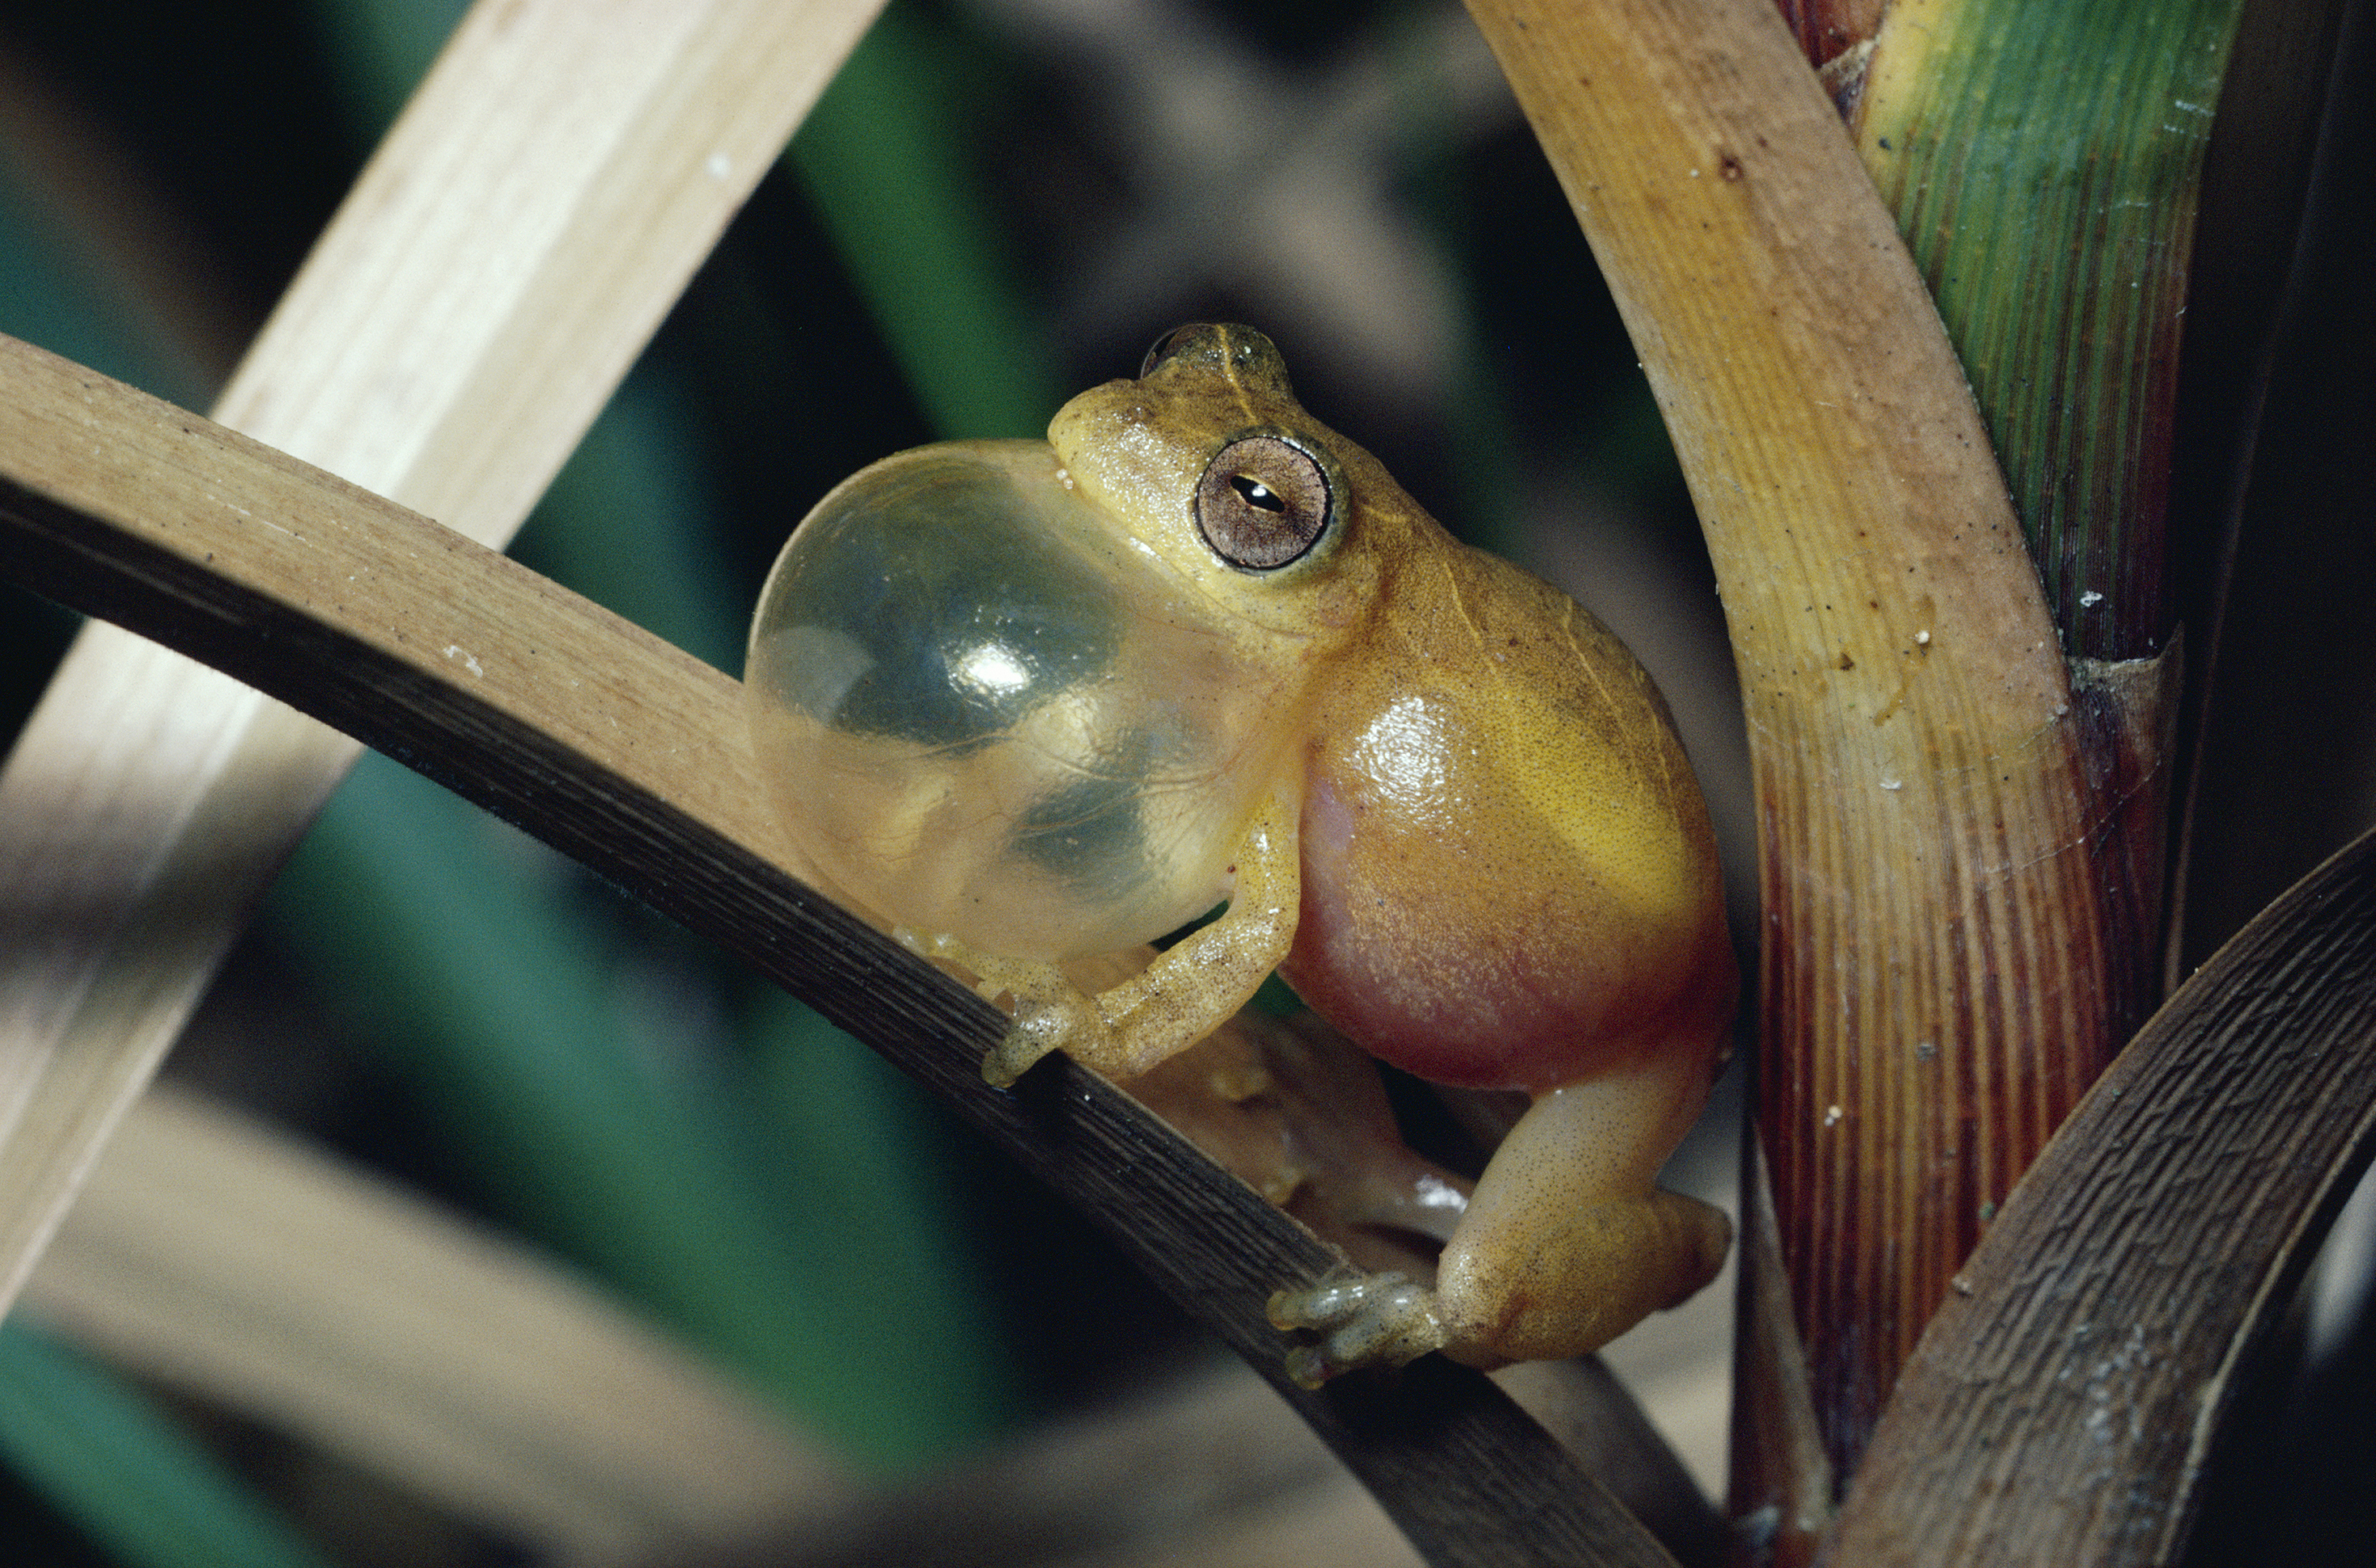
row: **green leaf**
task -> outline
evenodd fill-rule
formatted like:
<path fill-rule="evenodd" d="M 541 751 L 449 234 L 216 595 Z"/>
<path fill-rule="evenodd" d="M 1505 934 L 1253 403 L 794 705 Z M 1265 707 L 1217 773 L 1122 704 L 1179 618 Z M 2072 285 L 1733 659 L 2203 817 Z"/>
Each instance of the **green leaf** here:
<path fill-rule="evenodd" d="M 115 1377 L 20 1323 L 0 1325 L 0 1444 L 10 1465 L 94 1538 L 131 1566 L 157 1568 L 327 1568 L 327 1562 L 210 1456 Z"/>
<path fill-rule="evenodd" d="M 579 901 L 584 885 L 562 864 L 458 800 L 374 756 L 365 758 L 295 857 L 273 897 L 283 928 L 305 932 L 309 961 L 336 977 L 345 1006 L 452 1131 L 471 1165 L 517 1214 L 861 1459 L 900 1468 L 980 1435 L 1003 1415 L 1004 1363 L 971 1328 L 968 1280 L 960 1267 L 918 1273 L 915 1227 L 934 1225 L 929 1204 L 921 1219 L 787 1202 L 784 1179 L 765 1159 L 740 1071 L 701 1050 L 697 1028 L 638 1031 L 617 957 L 631 939 L 602 933 Z M 884 1163 L 915 1156 L 909 1144 L 852 1100 L 837 1106 Z"/>
<path fill-rule="evenodd" d="M 2120 660 L 2157 653 L 2172 630 L 2166 532 L 2178 351 L 2204 153 L 2240 10 L 2239 0 L 2129 0 L 2114 4 L 2065 5 L 2018 0 L 1949 0 L 1897 7 L 1881 30 L 1857 125 L 1859 151 L 1895 213 L 1967 371 L 2031 545 L 2067 654 Z"/>
<path fill-rule="evenodd" d="M 923 25 L 894 5 L 862 41 L 796 136 L 790 157 L 928 417 L 944 439 L 1040 435 L 1064 396 L 1045 346 L 1023 303 L 995 215 L 971 176 L 970 144 L 959 120 L 946 110 L 966 68 L 959 42 Z"/>

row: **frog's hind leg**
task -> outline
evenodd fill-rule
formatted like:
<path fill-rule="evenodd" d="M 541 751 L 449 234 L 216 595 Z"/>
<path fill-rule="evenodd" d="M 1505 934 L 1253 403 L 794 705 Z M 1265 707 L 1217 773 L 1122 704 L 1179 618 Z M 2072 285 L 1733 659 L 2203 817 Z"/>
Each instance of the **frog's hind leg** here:
<path fill-rule="evenodd" d="M 1388 1276 L 1274 1299 L 1270 1314 L 1278 1326 L 1317 1330 L 1321 1340 L 1294 1352 L 1289 1371 L 1312 1384 L 1360 1364 L 1402 1361 L 1432 1348 L 1489 1369 L 1514 1360 L 1574 1357 L 1598 1348 L 1654 1311 L 1677 1304 L 1714 1278 L 1730 1241 L 1730 1224 L 1720 1210 L 1656 1186 L 1656 1172 L 1705 1097 L 1706 1055 L 1683 1051 L 1628 1071 L 1540 1094 L 1493 1156 L 1441 1258 L 1432 1292 Z"/>
<path fill-rule="evenodd" d="M 1013 996 L 1016 1023 L 983 1063 L 986 1080 L 1007 1086 L 1051 1050 L 1060 1050 L 1112 1078 L 1134 1077 L 1196 1042 L 1242 1006 L 1292 945 L 1301 897 L 1297 801 L 1285 788 L 1266 798 L 1252 817 L 1235 857 L 1233 884 L 1227 912 L 1158 956 L 1140 974 L 1093 995 L 1081 990 L 1054 964 L 978 955 L 945 938 L 909 944 L 975 973 L 984 994 Z"/>
<path fill-rule="evenodd" d="M 1732 1231 L 1721 1210 L 1656 1186 L 1657 1169 L 1677 1144 L 1705 1094 L 1705 1058 L 1685 1054 L 1626 1074 L 1568 1086 L 1539 1096 L 1492 1158 L 1439 1265 L 1438 1301 L 1449 1355 L 1475 1362 L 1563 1358 L 1598 1348 L 1651 1313 L 1676 1305 L 1706 1285 L 1720 1268 Z M 1687 1073 L 1697 1085 L 1672 1082 Z"/>

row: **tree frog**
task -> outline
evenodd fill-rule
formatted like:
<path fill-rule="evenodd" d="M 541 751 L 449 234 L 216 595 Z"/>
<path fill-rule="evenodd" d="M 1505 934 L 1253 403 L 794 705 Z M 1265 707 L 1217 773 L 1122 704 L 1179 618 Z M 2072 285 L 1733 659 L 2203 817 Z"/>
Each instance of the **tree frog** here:
<path fill-rule="evenodd" d="M 1168 335 L 1134 378 L 1096 386 L 1059 410 L 1044 441 L 939 445 L 886 458 L 835 488 L 794 533 L 766 583 L 749 642 L 747 688 L 756 752 L 797 840 L 845 896 L 1013 1006 L 1015 1024 L 984 1072 L 1008 1084 L 1051 1049 L 1125 1080 L 1198 1041 L 1277 970 L 1304 1001 L 1372 1055 L 1439 1084 L 1527 1090 L 1532 1104 L 1491 1158 L 1443 1248 L 1433 1285 L 1377 1274 L 1276 1297 L 1272 1321 L 1306 1336 L 1289 1363 L 1302 1382 L 1436 1350 L 1476 1366 L 1586 1353 L 1708 1281 L 1730 1240 L 1721 1213 L 1656 1186 L 1656 1173 L 1702 1107 L 1721 1058 L 1738 986 L 1705 808 L 1662 700 L 1640 664 L 1591 614 L 1547 583 L 1453 540 L 1366 453 L 1303 411 L 1271 341 L 1243 326 L 1197 325 Z M 1158 939 L 1227 899 L 1227 909 L 1124 980 L 1085 992 L 1063 966 Z"/>

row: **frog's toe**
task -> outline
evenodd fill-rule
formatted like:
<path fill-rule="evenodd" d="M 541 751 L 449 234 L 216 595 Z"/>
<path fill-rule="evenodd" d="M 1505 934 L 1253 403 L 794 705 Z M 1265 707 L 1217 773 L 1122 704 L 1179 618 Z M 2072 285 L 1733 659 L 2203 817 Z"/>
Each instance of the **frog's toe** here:
<path fill-rule="evenodd" d="M 1372 1365 L 1400 1365 L 1443 1346 L 1446 1336 L 1436 1311 L 1434 1293 L 1398 1273 L 1384 1273 L 1273 1296 L 1266 1310 L 1272 1324 L 1282 1329 L 1316 1332 L 1319 1339 L 1290 1350 L 1286 1364 L 1289 1374 L 1301 1385 L 1315 1388 L 1341 1372 Z"/>
<path fill-rule="evenodd" d="M 1011 1087 L 1031 1067 L 1056 1047 L 1057 1042 L 1044 1031 L 1035 1030 L 1024 1023 L 1011 1028 L 1001 1042 L 985 1054 L 982 1065 L 983 1079 L 992 1087 L 1003 1088 Z"/>
<path fill-rule="evenodd" d="M 1014 1022 L 1004 1039 L 984 1057 L 983 1076 L 993 1087 L 1007 1087 L 1048 1053 L 1061 1049 L 1098 1065 L 1097 1048 L 1111 1036 L 1094 1001 L 1071 983 L 1052 966 L 993 960 L 973 966 L 984 974 L 980 992 L 993 1002 L 1002 992 L 1014 999 Z"/>

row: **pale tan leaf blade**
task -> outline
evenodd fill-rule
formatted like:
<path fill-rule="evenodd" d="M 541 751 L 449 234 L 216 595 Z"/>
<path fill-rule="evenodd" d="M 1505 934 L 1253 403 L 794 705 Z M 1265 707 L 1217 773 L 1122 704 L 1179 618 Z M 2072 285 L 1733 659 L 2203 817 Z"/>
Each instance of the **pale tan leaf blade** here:
<path fill-rule="evenodd" d="M 506 540 L 877 6 L 877 0 L 493 0 L 474 9 L 332 225 L 220 403 L 225 421 L 492 543 Z M 0 776 L 0 1309 L 11 1299 L 115 1117 L 146 1082 L 264 885 L 356 753 L 352 744 L 242 687 L 105 626 L 82 636 Z"/>
<path fill-rule="evenodd" d="M 119 1363 L 319 1443 L 481 1524 L 579 1562 L 616 1562 L 755 1536 L 841 1503 L 849 1486 L 834 1467 L 703 1365 L 536 1257 L 280 1134 L 195 1096 L 157 1086 L 134 1105 L 26 1289 L 23 1307 Z"/>

